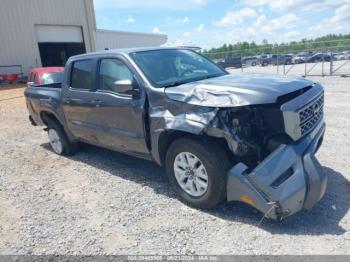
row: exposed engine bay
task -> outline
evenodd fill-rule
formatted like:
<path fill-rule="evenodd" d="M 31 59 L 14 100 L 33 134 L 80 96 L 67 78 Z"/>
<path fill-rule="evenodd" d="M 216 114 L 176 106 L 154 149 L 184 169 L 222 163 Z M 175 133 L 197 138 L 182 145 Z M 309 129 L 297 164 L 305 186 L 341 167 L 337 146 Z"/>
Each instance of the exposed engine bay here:
<path fill-rule="evenodd" d="M 292 142 L 292 140 L 285 132 L 282 112 L 276 104 L 270 104 L 272 105 L 251 106 L 247 106 L 220 110 L 215 118 L 204 132 L 210 136 L 215 137 L 225 138 L 229 148 L 235 156 L 241 159 L 248 157 L 244 162 L 250 165 L 256 165 L 264 159 L 269 154 L 282 144 L 288 144 Z"/>

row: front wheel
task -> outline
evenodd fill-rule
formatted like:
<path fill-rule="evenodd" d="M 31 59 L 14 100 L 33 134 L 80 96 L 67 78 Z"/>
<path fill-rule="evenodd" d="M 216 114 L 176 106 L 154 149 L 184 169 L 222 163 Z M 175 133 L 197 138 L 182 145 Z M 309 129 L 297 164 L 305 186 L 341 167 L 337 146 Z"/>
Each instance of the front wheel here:
<path fill-rule="evenodd" d="M 169 181 L 176 193 L 179 199 L 183 202 L 193 207 L 207 209 L 215 207 L 226 198 L 226 173 L 228 169 L 228 159 L 225 153 L 217 145 L 210 143 L 205 143 L 198 140 L 190 139 L 179 139 L 172 143 L 166 155 L 166 169 Z"/>

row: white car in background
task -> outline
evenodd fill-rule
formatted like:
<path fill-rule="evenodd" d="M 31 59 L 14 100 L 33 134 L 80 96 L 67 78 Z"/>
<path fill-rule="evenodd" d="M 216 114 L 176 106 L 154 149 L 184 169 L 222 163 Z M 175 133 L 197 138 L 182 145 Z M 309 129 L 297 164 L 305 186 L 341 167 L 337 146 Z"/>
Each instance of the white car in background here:
<path fill-rule="evenodd" d="M 337 60 L 345 60 L 350 59 L 350 53 L 349 51 L 345 51 L 343 52 L 338 54 L 333 57 Z"/>

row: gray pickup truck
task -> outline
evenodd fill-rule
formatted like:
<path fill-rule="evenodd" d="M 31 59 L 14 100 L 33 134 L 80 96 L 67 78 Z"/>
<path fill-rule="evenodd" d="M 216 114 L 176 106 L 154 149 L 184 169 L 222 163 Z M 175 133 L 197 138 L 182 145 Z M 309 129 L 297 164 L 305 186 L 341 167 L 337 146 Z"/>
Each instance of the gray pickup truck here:
<path fill-rule="evenodd" d="M 223 201 L 240 201 L 253 206 L 271 219 L 281 219 L 305 208 L 310 209 L 321 199 L 326 190 L 327 180 L 315 155 L 323 140 L 325 126 L 323 113 L 324 93 L 322 86 L 306 79 L 254 74 L 230 74 L 203 56 L 193 51 L 175 48 L 144 48 L 140 49 L 113 50 L 76 56 L 69 59 L 66 65 L 62 84 L 29 87 L 24 91 L 32 125 L 45 125 L 53 151 L 58 154 L 72 155 L 79 147 L 79 143 L 88 143 L 142 158 L 154 161 L 165 168 L 169 181 L 180 200 L 195 208 L 211 208 Z"/>

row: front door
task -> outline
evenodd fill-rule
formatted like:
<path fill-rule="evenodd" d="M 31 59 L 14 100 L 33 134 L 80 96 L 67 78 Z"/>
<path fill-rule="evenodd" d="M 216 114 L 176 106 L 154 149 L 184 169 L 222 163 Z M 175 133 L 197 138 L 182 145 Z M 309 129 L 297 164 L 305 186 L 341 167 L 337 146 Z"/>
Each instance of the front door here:
<path fill-rule="evenodd" d="M 134 81 L 135 85 L 138 85 L 134 74 L 126 63 L 120 59 L 115 57 L 107 58 L 101 58 L 98 64 L 96 81 L 97 85 L 95 96 L 89 118 L 90 122 L 94 123 L 95 127 L 94 131 L 100 145 L 107 147 L 137 155 L 148 155 L 149 151 L 146 144 L 144 124 L 144 114 L 145 96 L 143 90 L 140 90 L 141 94 L 136 98 L 131 95 L 123 94 L 118 93 L 114 88 L 114 82 L 121 80 L 129 80 Z"/>

